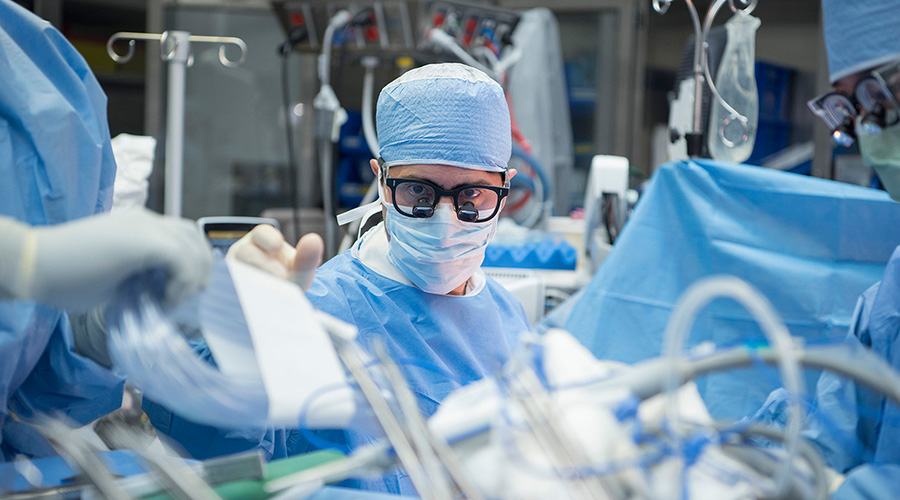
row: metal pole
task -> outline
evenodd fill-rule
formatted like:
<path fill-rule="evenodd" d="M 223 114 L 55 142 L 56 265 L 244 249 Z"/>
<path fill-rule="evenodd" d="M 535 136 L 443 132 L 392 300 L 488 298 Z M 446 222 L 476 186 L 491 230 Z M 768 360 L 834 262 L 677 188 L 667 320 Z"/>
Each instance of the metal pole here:
<path fill-rule="evenodd" d="M 164 214 L 172 216 L 180 217 L 182 213 L 184 116 L 185 86 L 186 67 L 190 56 L 190 33 L 185 31 L 168 31 L 161 43 L 162 56 L 168 61 L 167 119 L 165 151 L 165 185 Z"/>

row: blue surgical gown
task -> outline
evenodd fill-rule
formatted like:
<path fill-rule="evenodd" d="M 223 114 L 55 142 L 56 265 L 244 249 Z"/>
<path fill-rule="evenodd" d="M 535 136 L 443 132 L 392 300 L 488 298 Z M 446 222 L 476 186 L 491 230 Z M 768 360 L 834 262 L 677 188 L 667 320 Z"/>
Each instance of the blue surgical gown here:
<path fill-rule="evenodd" d="M 815 413 L 811 417 L 807 434 L 820 448 L 828 464 L 840 472 L 847 471 L 865 463 L 890 464 L 900 465 L 900 408 L 876 392 L 830 372 L 824 372 L 818 382 Z M 893 253 L 880 283 L 874 285 L 860 297 L 846 342 L 867 347 L 883 358 L 896 370 L 900 370 L 900 246 Z M 893 477 L 900 486 L 900 474 Z"/>
<path fill-rule="evenodd" d="M 521 303 L 499 284 L 490 278 L 478 293 L 464 296 L 448 296 L 429 294 L 409 285 L 400 283 L 371 270 L 348 251 L 330 260 L 317 270 L 315 281 L 306 295 L 316 308 L 355 325 L 359 330 L 359 343 L 369 349 L 374 339 L 382 340 L 392 356 L 401 366 L 425 416 L 434 413 L 442 400 L 456 388 L 497 372 L 515 347 L 521 334 L 530 330 L 530 325 Z M 308 442 L 303 432 L 295 430 L 221 430 L 188 422 L 146 399 L 144 408 L 157 430 L 173 439 L 195 458 L 201 459 L 224 453 L 232 453 L 256 447 L 262 448 L 271 459 L 317 450 L 319 442 Z M 403 472 L 375 479 L 347 481 L 342 485 L 397 494 L 416 494 Z M 315 441 L 326 441 L 347 452 L 374 440 L 373 436 L 358 430 L 317 431 Z M 201 356 L 209 357 L 208 350 L 200 347 Z"/>
<path fill-rule="evenodd" d="M 893 500 L 897 498 L 897 488 L 900 483 L 900 465 L 890 464 L 865 464 L 850 471 L 841 485 L 832 496 L 832 500 Z"/>
<path fill-rule="evenodd" d="M 56 224 L 110 209 L 115 171 L 106 116 L 106 97 L 85 61 L 54 27 L 9 0 L 0 0 L 0 214 L 33 225 Z M 108 370 L 74 353 L 71 328 L 67 314 L 57 309 L 26 302 L 0 301 L 0 460 L 9 460 L 18 452 L 29 456 L 45 456 L 53 453 L 46 441 L 23 422 L 38 413 L 60 413 L 79 423 L 87 423 L 117 408 L 122 403 L 122 380 Z"/>

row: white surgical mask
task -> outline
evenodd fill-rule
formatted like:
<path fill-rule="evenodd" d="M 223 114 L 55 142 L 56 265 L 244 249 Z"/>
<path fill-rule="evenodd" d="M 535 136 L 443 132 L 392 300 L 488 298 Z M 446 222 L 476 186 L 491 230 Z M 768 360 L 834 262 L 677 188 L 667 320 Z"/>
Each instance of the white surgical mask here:
<path fill-rule="evenodd" d="M 874 169 L 879 177 L 885 189 L 895 201 L 900 202 L 900 123 L 881 130 L 879 134 L 870 134 L 859 130 L 858 135 L 859 148 L 864 163 Z"/>
<path fill-rule="evenodd" d="M 469 223 L 460 221 L 450 204 L 440 203 L 431 218 L 413 218 L 402 215 L 391 205 L 387 205 L 385 220 L 386 228 L 390 237 L 388 259 L 410 281 L 425 292 L 436 294 L 446 294 L 463 284 L 476 272 L 483 262 L 486 247 L 496 231 L 497 217 L 486 223 Z"/>

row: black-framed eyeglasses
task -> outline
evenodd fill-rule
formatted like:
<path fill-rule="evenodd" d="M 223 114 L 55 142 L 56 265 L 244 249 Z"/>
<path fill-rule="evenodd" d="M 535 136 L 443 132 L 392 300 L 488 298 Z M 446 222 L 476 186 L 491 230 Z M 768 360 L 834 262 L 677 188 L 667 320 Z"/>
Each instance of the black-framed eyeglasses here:
<path fill-rule="evenodd" d="M 398 212 L 405 216 L 417 218 L 424 218 L 433 217 L 435 208 L 442 197 L 450 197 L 453 202 L 453 206 L 459 220 L 466 222 L 480 223 L 489 221 L 498 214 L 502 199 L 509 194 L 509 188 L 505 187 L 482 185 L 469 185 L 450 190 L 446 190 L 426 180 L 387 177 L 385 181 L 391 192 L 393 205 Z"/>
<path fill-rule="evenodd" d="M 837 144 L 846 147 L 852 145 L 856 138 L 855 124 L 862 111 L 866 112 L 859 125 L 866 133 L 878 133 L 881 129 L 896 124 L 900 119 L 900 104 L 897 99 L 900 94 L 900 60 L 878 68 L 856 82 L 852 96 L 840 91 L 828 92 L 809 101 L 807 106 L 832 129 L 832 137 Z"/>

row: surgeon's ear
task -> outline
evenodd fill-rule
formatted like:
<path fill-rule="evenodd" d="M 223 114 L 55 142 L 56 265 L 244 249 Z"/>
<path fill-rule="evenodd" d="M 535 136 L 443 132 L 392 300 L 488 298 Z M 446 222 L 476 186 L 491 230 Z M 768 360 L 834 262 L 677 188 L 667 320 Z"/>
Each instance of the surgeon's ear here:
<path fill-rule="evenodd" d="M 377 160 L 375 159 L 371 159 L 370 161 L 370 165 L 372 170 L 374 174 L 379 180 L 380 182 L 379 171 L 379 165 Z"/>

